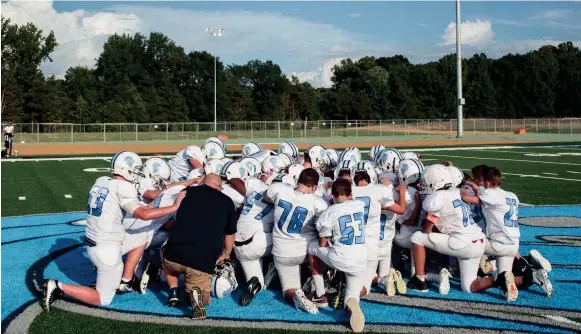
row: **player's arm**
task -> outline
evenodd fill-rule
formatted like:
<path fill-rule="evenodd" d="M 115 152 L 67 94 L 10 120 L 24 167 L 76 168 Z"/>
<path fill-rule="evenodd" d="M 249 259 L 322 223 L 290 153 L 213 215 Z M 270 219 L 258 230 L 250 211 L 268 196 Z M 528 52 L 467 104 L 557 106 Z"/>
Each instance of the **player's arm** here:
<path fill-rule="evenodd" d="M 442 197 L 437 194 L 439 193 L 434 193 L 427 197 L 422 204 L 424 210 L 426 211 L 427 215 L 426 219 L 425 219 L 422 232 L 425 233 L 431 233 L 433 228 L 439 220 L 439 213 L 443 206 L 443 201 Z"/>
<path fill-rule="evenodd" d="M 478 196 L 480 189 L 478 185 L 472 181 L 468 180 L 465 180 L 464 183 L 469 186 L 473 189 L 476 196 Z"/>
<path fill-rule="evenodd" d="M 322 237 L 319 239 L 319 243 L 320 247 L 327 247 L 329 245 L 328 240 L 326 237 Z"/>
<path fill-rule="evenodd" d="M 161 190 L 147 190 L 143 192 L 142 197 L 151 200 L 153 200 L 159 196 L 163 191 Z"/>
<path fill-rule="evenodd" d="M 439 218 L 435 215 L 429 213 L 427 216 L 425 222 L 424 220 L 424 224 L 422 232 L 426 234 L 431 233 L 433 228 L 435 224 Z"/>
<path fill-rule="evenodd" d="M 194 169 L 199 169 L 203 168 L 202 162 L 201 164 L 200 161 L 194 158 L 188 158 L 189 163 L 193 168 Z"/>
<path fill-rule="evenodd" d="M 409 218 L 404 222 L 403 221 L 403 225 L 407 225 L 412 226 L 416 225 L 418 216 L 420 214 L 421 210 L 421 195 L 417 191 L 414 195 L 414 200 L 415 206 Z"/>
<path fill-rule="evenodd" d="M 202 178 L 201 177 L 199 178 L 195 178 L 182 181 L 169 184 L 167 187 L 168 189 L 176 186 L 180 186 L 189 187 L 192 185 L 200 182 Z"/>
<path fill-rule="evenodd" d="M 245 197 L 246 197 L 247 192 L 245 184 L 241 179 L 237 178 L 234 178 L 226 182 L 241 195 Z"/>
<path fill-rule="evenodd" d="M 382 209 L 386 209 L 391 211 L 397 214 L 402 215 L 405 213 L 406 207 L 405 195 L 407 190 L 405 186 L 401 185 L 400 185 L 396 188 L 400 196 L 399 197 L 398 202 L 396 202 L 391 205 L 386 207 L 382 207 Z"/>
<path fill-rule="evenodd" d="M 180 192 L 177 196 L 173 204 L 170 206 L 159 208 L 152 208 L 140 205 L 135 198 L 127 200 L 128 199 L 122 200 L 122 207 L 126 212 L 131 214 L 135 217 L 144 220 L 150 220 L 162 217 L 177 211 L 182 201 L 185 196 L 185 192 Z"/>
<path fill-rule="evenodd" d="M 237 220 L 237 216 L 236 211 L 233 205 L 230 208 L 228 218 L 228 222 L 224 231 L 225 235 L 224 240 L 224 244 L 222 253 L 218 259 L 216 263 L 221 263 L 229 259 L 234 246 L 235 240 L 235 235 L 237 231 L 236 226 Z"/>

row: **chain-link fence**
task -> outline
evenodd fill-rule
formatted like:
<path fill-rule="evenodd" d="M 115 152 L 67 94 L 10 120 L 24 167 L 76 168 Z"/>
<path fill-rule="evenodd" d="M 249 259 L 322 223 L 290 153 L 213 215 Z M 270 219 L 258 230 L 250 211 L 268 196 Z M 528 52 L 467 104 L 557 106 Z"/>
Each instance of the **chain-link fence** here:
<path fill-rule="evenodd" d="M 426 119 L 394 119 L 390 120 L 356 120 L 280 121 L 245 121 L 239 122 L 229 121 L 217 122 L 215 132 L 213 122 L 157 123 L 113 123 L 91 124 L 53 123 L 14 123 L 15 142 L 45 143 L 56 142 L 111 142 L 189 140 L 198 140 L 217 135 L 224 135 L 231 139 L 246 139 L 250 140 L 314 138 L 408 136 L 455 136 L 457 129 L 457 121 L 453 119 L 430 120 Z M 524 129 L 528 133 L 581 135 L 581 118 L 553 119 L 463 119 L 463 134 L 468 136 L 513 134 L 517 129 Z"/>

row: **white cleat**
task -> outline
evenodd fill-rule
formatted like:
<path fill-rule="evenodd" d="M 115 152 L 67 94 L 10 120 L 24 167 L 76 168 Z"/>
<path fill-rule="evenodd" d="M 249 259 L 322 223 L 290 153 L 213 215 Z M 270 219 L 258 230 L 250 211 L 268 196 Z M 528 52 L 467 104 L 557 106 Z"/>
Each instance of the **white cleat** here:
<path fill-rule="evenodd" d="M 543 269 L 541 269 L 533 271 L 533 282 L 537 285 L 541 287 L 545 293 L 546 297 L 552 297 L 553 293 L 553 288 L 552 284 L 549 279 L 547 271 Z"/>
<path fill-rule="evenodd" d="M 346 303 L 346 307 L 350 315 L 350 325 L 353 332 L 359 333 L 363 332 L 365 324 L 365 318 L 359 304 L 359 301 L 351 297 Z"/>
<path fill-rule="evenodd" d="M 149 272 L 150 268 L 150 263 L 148 262 L 142 274 L 139 284 L 139 289 L 141 294 L 146 294 L 147 290 L 147 288 L 150 278 Z"/>
<path fill-rule="evenodd" d="M 395 284 L 397 292 L 397 293 L 402 294 L 406 294 L 407 290 L 406 282 L 403 279 L 401 272 L 397 270 L 393 269 L 396 272 L 394 273 L 395 279 Z"/>
<path fill-rule="evenodd" d="M 293 298 L 295 306 L 296 309 L 305 311 L 311 314 L 318 314 L 319 312 L 317 306 L 306 297 L 302 289 L 297 289 Z"/>
<path fill-rule="evenodd" d="M 506 300 L 510 302 L 516 301 L 518 297 L 518 291 L 517 287 L 515 283 L 515 279 L 513 273 L 509 271 L 505 272 L 505 278 L 506 296 Z"/>
<path fill-rule="evenodd" d="M 396 291 L 395 282 L 395 273 L 393 268 L 391 268 L 389 272 L 388 276 L 381 278 L 381 282 L 386 293 L 388 297 L 392 297 L 395 296 Z"/>
<path fill-rule="evenodd" d="M 450 289 L 450 280 L 449 280 L 451 276 L 450 272 L 445 268 L 442 268 L 439 274 L 439 293 L 443 295 L 447 295 L 449 293 Z"/>
<path fill-rule="evenodd" d="M 541 255 L 539 251 L 533 249 L 533 250 L 530 251 L 530 255 L 532 259 L 535 263 L 537 265 L 548 272 L 551 272 L 552 268 L 551 263 L 545 258 Z"/>

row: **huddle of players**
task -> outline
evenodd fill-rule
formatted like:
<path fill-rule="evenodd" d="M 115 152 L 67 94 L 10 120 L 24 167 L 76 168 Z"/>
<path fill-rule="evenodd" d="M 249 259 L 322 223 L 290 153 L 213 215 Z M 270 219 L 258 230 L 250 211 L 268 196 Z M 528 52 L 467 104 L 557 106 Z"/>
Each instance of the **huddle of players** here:
<path fill-rule="evenodd" d="M 370 292 L 372 284 L 378 284 L 390 296 L 407 291 L 400 272 L 390 267 L 392 243 L 411 249 L 414 276 L 407 282 L 407 288 L 427 291 L 427 281 L 438 281 L 441 294 L 449 291 L 449 272 L 444 268 L 437 274 L 425 273 L 426 247 L 458 259 L 463 291 L 479 292 L 498 284 L 505 292 L 508 300 L 515 300 L 518 292 L 516 286 L 541 285 L 549 297 L 553 292 L 547 274 L 551 265 L 535 250 L 527 257 L 518 257 L 518 200 L 515 195 L 500 189 L 500 172 L 493 168 L 481 168 L 471 183 L 457 167 L 434 164 L 425 168 L 416 154 L 375 146 L 369 151 L 369 161 L 362 161 L 360 151 L 352 146 L 341 153 L 314 144 L 300 157 L 298 148 L 291 142 L 282 142 L 277 152 L 265 150 L 257 143 L 249 143 L 243 147 L 241 160 L 235 161 L 225 157 L 226 147 L 218 138 L 209 138 L 203 147 L 189 146 L 167 162 L 160 158 L 150 158 L 141 166 L 141 158 L 134 153 L 121 151 L 112 158 L 111 168 L 115 178 L 98 178 L 89 195 L 86 240 L 89 256 L 97 269 L 96 295 L 80 287 L 46 279 L 43 307 L 48 310 L 54 298 L 64 293 L 87 303 L 97 305 L 108 305 L 116 293 L 136 290 L 135 270 L 141 258 L 147 265 L 141 276 L 139 288 L 144 293 L 152 271 L 147 268 L 159 257 L 155 253 L 143 255 L 145 249 L 156 251 L 167 238 L 184 187 L 197 185 L 204 174 L 215 173 L 222 175 L 224 191 L 241 210 L 237 226 L 235 254 L 243 269 L 247 282 L 240 303 L 247 306 L 256 294 L 267 287 L 274 274 L 278 272 L 286 301 L 311 314 L 328 305 L 325 295 L 324 268 L 328 266 L 344 273 L 346 277 L 345 306 L 351 315 L 350 326 L 357 332 L 364 330 L 364 316 L 359 305 L 359 297 Z M 316 292 L 308 297 L 301 288 L 300 267 L 305 261 L 309 261 Z M 491 271 L 491 262 L 483 261 L 483 254 L 496 256 L 497 276 L 478 277 L 479 268 Z M 215 294 L 225 294 L 235 287 L 221 286 L 217 279 L 213 288 Z M 275 263 L 263 275 L 262 260 L 272 254 Z M 484 230 L 474 224 L 475 220 L 488 222 Z M 127 253 L 125 267 L 120 257 Z M 441 233 L 431 233 L 434 225 Z M 526 264 L 527 259 L 537 270 Z"/>

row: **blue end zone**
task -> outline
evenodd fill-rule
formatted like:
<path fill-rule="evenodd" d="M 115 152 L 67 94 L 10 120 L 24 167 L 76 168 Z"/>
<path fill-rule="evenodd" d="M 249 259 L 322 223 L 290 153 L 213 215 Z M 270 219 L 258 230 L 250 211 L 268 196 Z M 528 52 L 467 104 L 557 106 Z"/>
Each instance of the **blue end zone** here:
<path fill-rule="evenodd" d="M 35 294 L 41 287 L 31 285 L 28 279 L 39 276 L 52 277 L 67 282 L 88 285 L 94 280 L 93 268 L 83 247 L 75 247 L 81 244 L 84 227 L 68 225 L 69 221 L 86 218 L 84 213 L 59 214 L 4 218 L 2 222 L 2 320 L 6 319 L 23 305 L 35 299 Z M 535 227 L 521 225 L 521 253 L 526 254 L 533 248 L 538 250 L 553 263 L 554 268 L 550 275 L 556 294 L 551 298 L 544 297 L 541 290 L 536 287 L 520 291 L 517 302 L 510 305 L 525 306 L 537 309 L 535 314 L 542 315 L 546 309 L 581 311 L 581 279 L 581 247 L 563 244 L 550 244 L 539 237 L 549 235 L 581 238 L 581 228 L 571 227 Z M 540 332 L 560 332 L 558 328 L 508 320 L 497 319 L 484 315 L 470 315 L 447 311 L 439 311 L 410 306 L 401 306 L 363 300 L 362 306 L 368 323 L 428 326 L 448 326 L 481 329 L 501 329 Z M 207 312 L 211 318 L 263 321 L 278 321 L 324 323 L 348 322 L 346 312 L 327 309 L 316 315 L 299 312 L 284 302 L 279 291 L 266 291 L 259 294 L 249 307 L 241 307 L 237 305 L 240 289 L 227 298 L 214 299 Z M 110 308 L 116 310 L 137 313 L 156 314 L 166 316 L 183 316 L 192 312 L 187 308 L 169 308 L 165 306 L 167 295 L 166 287 L 154 284 L 146 295 L 134 294 L 117 296 Z M 495 289 L 479 294 L 468 294 L 461 292 L 458 282 L 453 280 L 450 295 L 441 296 L 434 290 L 427 294 L 408 292 L 408 296 L 425 299 L 467 301 L 478 303 L 505 305 L 504 297 Z M 519 212 L 520 217 L 581 217 L 581 206 L 561 206 L 557 207 L 520 207 Z M 54 258 L 46 255 L 64 253 Z"/>

